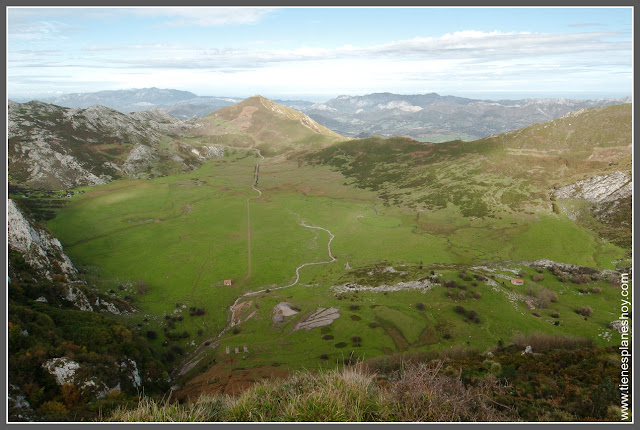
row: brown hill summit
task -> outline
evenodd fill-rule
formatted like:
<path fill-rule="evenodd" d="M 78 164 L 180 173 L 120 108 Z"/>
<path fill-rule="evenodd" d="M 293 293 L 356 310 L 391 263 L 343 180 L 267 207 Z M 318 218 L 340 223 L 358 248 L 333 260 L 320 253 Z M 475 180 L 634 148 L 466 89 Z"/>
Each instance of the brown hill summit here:
<path fill-rule="evenodd" d="M 255 147 L 267 154 L 281 153 L 292 149 L 311 148 L 320 148 L 337 141 L 347 140 L 346 138 L 317 123 L 305 114 L 295 110 L 281 105 L 269 99 L 256 95 L 234 105 L 221 108 L 199 121 L 201 125 L 196 133 L 200 136 L 212 136 L 216 143 L 245 147 Z"/>

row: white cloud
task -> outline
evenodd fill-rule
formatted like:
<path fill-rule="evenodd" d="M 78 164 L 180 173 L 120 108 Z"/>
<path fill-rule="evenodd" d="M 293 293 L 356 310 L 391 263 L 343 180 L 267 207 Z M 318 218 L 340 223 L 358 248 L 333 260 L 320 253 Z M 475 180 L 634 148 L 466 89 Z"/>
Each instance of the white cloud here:
<path fill-rule="evenodd" d="M 26 21 L 7 26 L 9 39 L 15 40 L 30 41 L 41 40 L 61 36 L 69 31 L 69 26 L 63 23 L 56 21 Z"/>
<path fill-rule="evenodd" d="M 178 8 L 136 8 L 128 9 L 129 12 L 137 15 L 155 17 L 161 17 L 169 19 L 168 25 L 181 26 L 193 25 L 200 26 L 218 26 L 236 24 L 253 24 L 258 22 L 266 15 L 272 12 L 273 8 L 230 7 L 229 7 L 182 7 Z"/>
<path fill-rule="evenodd" d="M 508 60 L 556 57 L 562 62 L 575 61 L 577 57 L 586 64 L 601 64 L 603 60 L 618 61 L 623 58 L 630 63 L 631 41 L 609 41 L 613 33 L 601 32 L 566 34 L 515 33 L 464 31 L 444 35 L 440 37 L 420 38 L 396 41 L 378 45 L 357 47 L 348 45 L 332 49 L 303 46 L 295 49 L 221 48 L 196 48 L 188 46 L 169 45 L 91 46 L 84 49 L 91 51 L 142 51 L 134 57 L 126 56 L 115 62 L 136 67 L 191 68 L 248 68 L 260 67 L 273 63 L 356 59 L 367 60 L 388 58 L 395 61 L 462 60 L 476 64 L 493 62 L 499 60 Z M 180 61 L 174 60 L 179 55 Z"/>
<path fill-rule="evenodd" d="M 619 40 L 619 34 L 604 32 L 584 32 L 572 34 L 485 32 L 471 30 L 447 34 L 437 37 L 408 39 L 368 46 L 345 45 L 337 48 L 323 48 L 304 46 L 292 49 L 267 49 L 255 44 L 248 48 L 206 46 L 207 41 L 201 41 L 201 47 L 174 43 L 89 46 L 71 56 L 42 55 L 9 53 L 8 62 L 10 75 L 17 81 L 25 70 L 33 70 L 35 74 L 58 68 L 74 74 L 68 80 L 69 85 L 87 79 L 101 81 L 113 88 L 153 86 L 175 88 L 186 82 L 190 85 L 189 89 L 198 93 L 237 95 L 274 92 L 306 92 L 342 94 L 366 93 L 376 91 L 417 92 L 460 92 L 479 87 L 506 91 L 510 88 L 550 90 L 554 88 L 574 89 L 595 86 L 597 81 L 610 82 L 610 76 L 616 76 L 615 89 L 631 88 L 631 41 Z M 169 11 L 161 15 L 180 22 L 194 17 Z M 202 17 L 203 22 L 232 22 L 230 16 Z M 236 22 L 249 19 L 250 14 L 242 18 L 235 14 Z"/>

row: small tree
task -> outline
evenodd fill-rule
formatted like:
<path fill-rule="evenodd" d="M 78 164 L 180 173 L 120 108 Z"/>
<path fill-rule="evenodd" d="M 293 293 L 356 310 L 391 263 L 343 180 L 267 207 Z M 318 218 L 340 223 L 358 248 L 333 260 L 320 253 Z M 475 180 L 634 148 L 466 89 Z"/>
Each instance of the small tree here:
<path fill-rule="evenodd" d="M 134 284 L 136 288 L 136 292 L 140 295 L 142 295 L 146 294 L 148 289 L 148 285 L 146 281 L 139 279 L 140 280 L 136 280 Z"/>
<path fill-rule="evenodd" d="M 584 306 L 577 309 L 576 312 L 577 313 L 583 316 L 588 317 L 592 315 L 593 311 L 593 309 L 589 306 Z"/>

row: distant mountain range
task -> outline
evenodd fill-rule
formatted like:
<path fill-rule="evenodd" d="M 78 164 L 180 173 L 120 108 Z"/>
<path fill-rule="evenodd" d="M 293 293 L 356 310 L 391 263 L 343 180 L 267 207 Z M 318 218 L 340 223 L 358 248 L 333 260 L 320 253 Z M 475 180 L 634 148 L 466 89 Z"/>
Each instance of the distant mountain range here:
<path fill-rule="evenodd" d="M 553 120 L 578 109 L 630 103 L 630 98 L 620 99 L 581 100 L 565 99 L 532 99 L 491 101 L 439 95 L 435 93 L 419 95 L 401 95 L 389 93 L 379 93 L 363 96 L 341 96 L 324 103 L 318 103 L 302 110 L 313 119 L 345 136 L 365 137 L 376 136 L 388 137 L 395 136 L 405 136 L 421 141 L 441 142 L 457 139 L 468 141 L 527 126 L 537 122 Z"/>
<path fill-rule="evenodd" d="M 534 123 L 552 120 L 579 109 L 630 103 L 631 97 L 587 100 L 556 98 L 491 101 L 450 96 L 441 96 L 435 93 L 412 95 L 402 95 L 390 93 L 376 93 L 362 96 L 340 96 L 322 103 L 299 100 L 273 100 L 281 105 L 303 112 L 320 124 L 344 136 L 363 138 L 377 136 L 383 137 L 400 136 L 410 137 L 419 141 L 441 142 L 457 139 L 469 141 L 528 126 Z M 87 108 L 93 105 L 101 105 L 126 113 L 158 108 L 181 120 L 206 116 L 217 110 L 240 102 L 243 98 L 229 97 L 202 97 L 190 92 L 170 89 L 146 88 L 88 93 L 77 93 L 42 99 L 41 101 L 65 107 Z"/>
<path fill-rule="evenodd" d="M 195 117 L 203 117 L 220 108 L 240 102 L 244 98 L 214 97 L 202 97 L 190 92 L 172 89 L 161 89 L 155 88 L 115 90 L 110 90 L 88 93 L 74 93 L 51 97 L 41 98 L 39 101 L 65 107 L 86 108 L 95 105 L 99 105 L 107 107 L 126 113 L 141 111 L 156 108 L 164 110 L 179 119 L 187 119 Z"/>

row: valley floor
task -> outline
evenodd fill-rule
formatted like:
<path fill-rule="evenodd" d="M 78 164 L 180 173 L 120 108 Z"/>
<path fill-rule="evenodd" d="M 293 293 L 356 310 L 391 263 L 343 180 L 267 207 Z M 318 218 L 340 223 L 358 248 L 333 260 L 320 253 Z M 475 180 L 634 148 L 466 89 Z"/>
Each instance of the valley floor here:
<path fill-rule="evenodd" d="M 140 311 L 125 317 L 143 333 L 153 331 L 160 335 L 149 340 L 163 361 L 175 369 L 173 382 L 178 395 L 189 399 L 203 392 L 235 392 L 234 379 L 249 381 L 302 368 L 317 369 L 394 353 L 445 351 L 458 346 L 487 350 L 501 343 L 508 344 L 518 333 L 542 333 L 590 338 L 598 347 L 617 344 L 620 334 L 609 325 L 619 317 L 619 285 L 612 270 L 625 252 L 551 210 L 478 218 L 463 217 L 453 205 L 434 212 L 382 205 L 375 193 L 346 184 L 343 175 L 327 167 L 306 165 L 281 157 L 264 158 L 259 152 L 233 149 L 224 158 L 211 161 L 191 173 L 146 180 L 127 180 L 85 189 L 48 224 L 87 279 L 109 294 L 130 300 Z M 512 285 L 511 278 L 523 279 L 523 285 Z M 576 313 L 582 308 L 591 308 L 589 315 Z M 287 315 L 278 315 L 286 302 Z M 322 319 L 323 312 L 336 316 Z M 309 325 L 314 318 L 321 322 Z"/>

